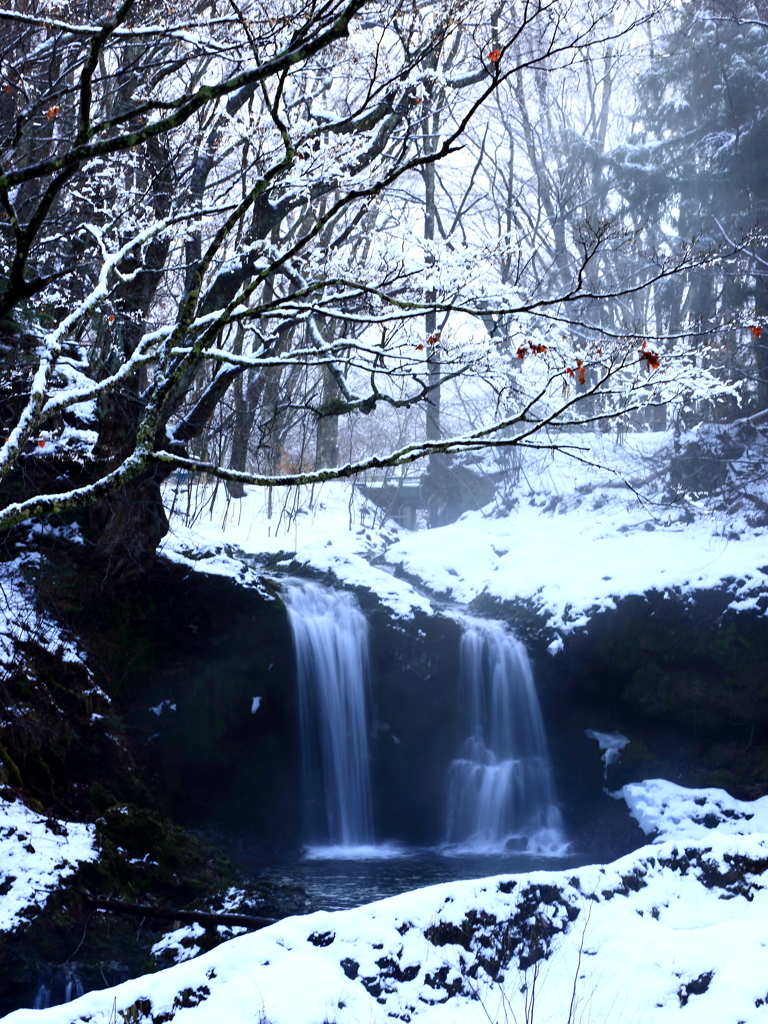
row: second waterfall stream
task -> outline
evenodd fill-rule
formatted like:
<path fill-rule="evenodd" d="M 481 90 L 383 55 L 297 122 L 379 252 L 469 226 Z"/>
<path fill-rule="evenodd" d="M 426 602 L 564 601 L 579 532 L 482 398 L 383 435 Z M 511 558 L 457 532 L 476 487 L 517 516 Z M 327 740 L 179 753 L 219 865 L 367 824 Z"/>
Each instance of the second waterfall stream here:
<path fill-rule="evenodd" d="M 472 852 L 526 851 L 535 854 L 561 854 L 567 845 L 557 804 L 547 740 L 531 667 L 525 646 L 499 623 L 467 621 L 460 648 L 459 709 L 460 749 L 448 772 L 447 821 L 446 842 Z"/>

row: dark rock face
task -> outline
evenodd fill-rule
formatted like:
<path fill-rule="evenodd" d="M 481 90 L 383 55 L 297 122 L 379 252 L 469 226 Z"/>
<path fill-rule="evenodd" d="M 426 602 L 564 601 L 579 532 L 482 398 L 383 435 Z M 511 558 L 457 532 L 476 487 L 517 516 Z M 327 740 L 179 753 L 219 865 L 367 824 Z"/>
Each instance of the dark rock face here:
<path fill-rule="evenodd" d="M 590 663 L 598 681 L 610 674 L 621 687 L 620 699 L 638 713 L 662 720 L 696 725 L 708 729 L 744 723 L 768 724 L 768 674 L 765 668 L 768 651 L 768 624 L 760 613 L 727 611 L 731 596 L 724 590 L 699 592 L 687 598 L 672 592 L 650 592 L 643 598 L 628 598 L 621 601 L 616 611 L 597 615 L 583 635 L 573 641 L 575 656 Z"/>
<path fill-rule="evenodd" d="M 72 758 L 56 777 L 56 797 L 99 814 L 116 802 L 144 805 L 192 824 L 209 818 L 213 807 L 226 818 L 232 796 L 258 785 L 269 814 L 280 819 L 286 787 L 297 782 L 293 729 L 292 646 L 286 617 L 279 601 L 262 592 L 158 559 L 151 572 L 119 588 L 102 589 L 102 578 L 84 566 L 79 573 L 64 575 L 52 564 L 41 584 L 60 623 L 81 642 L 100 688 L 112 699 L 110 706 L 83 707 L 83 732 L 91 709 L 110 718 L 100 728 L 121 741 L 104 740 L 119 770 L 107 772 L 85 762 L 76 778 Z M 258 712 L 252 713 L 255 697 L 262 698 Z"/>
<path fill-rule="evenodd" d="M 380 610 L 371 615 L 372 708 L 374 719 L 371 744 L 377 834 L 417 844 L 433 844 L 441 840 L 444 832 L 444 807 L 447 767 L 455 753 L 459 737 L 457 720 L 459 626 L 451 620 L 417 615 L 414 620 L 396 623 Z"/>
<path fill-rule="evenodd" d="M 731 597 L 725 589 L 688 595 L 653 593 L 621 599 L 615 610 L 597 614 L 585 629 L 566 636 L 564 652 L 553 658 L 546 653 L 547 634 L 541 615 L 526 606 L 485 607 L 472 610 L 507 622 L 531 650 L 568 833 L 579 848 L 610 859 L 637 847 L 643 838 L 622 804 L 603 794 L 628 782 L 661 775 L 684 784 L 721 786 L 744 798 L 768 791 L 768 626 L 759 609 L 737 614 L 726 610 Z M 296 848 L 301 840 L 302 795 L 292 639 L 282 601 L 228 580 L 195 573 L 161 562 L 123 607 L 109 601 L 95 614 L 91 605 L 76 615 L 71 628 L 87 642 L 119 684 L 118 697 L 140 754 L 142 781 L 158 780 L 164 809 L 184 822 L 248 830 L 268 854 Z M 418 844 L 433 844 L 443 837 L 446 770 L 461 737 L 456 715 L 460 626 L 444 616 L 395 620 L 369 591 L 356 593 L 369 622 L 371 646 L 370 745 L 377 835 Z M 583 730 L 622 731 L 631 741 L 606 777 L 597 744 Z"/>
<path fill-rule="evenodd" d="M 725 584 L 722 590 L 699 591 L 688 595 L 655 592 L 620 599 L 615 610 L 598 613 L 586 628 L 566 637 L 564 651 L 555 658 L 547 657 L 538 645 L 538 677 L 551 724 L 553 749 L 557 760 L 559 740 L 568 732 L 565 745 L 583 742 L 577 738 L 582 728 L 620 731 L 631 739 L 616 767 L 609 769 L 610 788 L 658 775 L 686 785 L 723 787 L 742 798 L 754 798 L 768 791 L 768 622 L 763 613 L 768 596 L 759 599 L 757 608 L 737 613 L 727 608 L 732 598 Z"/>
<path fill-rule="evenodd" d="M 83 866 L 65 890 L 55 893 L 29 926 L 0 937 L 0 1015 L 39 1000 L 60 1001 L 80 991 L 114 984 L 157 968 L 149 948 L 172 926 L 129 916 L 95 913 L 85 893 L 184 909 L 189 903 L 221 910 L 222 893 L 234 885 L 243 890 L 243 911 L 275 918 L 310 909 L 305 895 L 294 887 L 245 882 L 228 859 L 172 821 L 192 824 L 242 813 L 243 806 L 258 804 L 263 810 L 255 823 L 282 833 L 293 805 L 284 791 L 296 782 L 296 752 L 291 748 L 280 699 L 267 699 L 270 692 L 283 693 L 282 683 L 267 691 L 273 675 L 291 677 L 290 637 L 281 606 L 262 594 L 158 561 L 149 574 L 121 587 L 101 588 L 102 575 L 86 563 L 78 571 L 52 550 L 35 579 L 39 595 L 68 636 L 76 636 L 92 670 L 29 642 L 0 683 L 5 708 L 14 708 L 13 723 L 0 732 L 0 791 L 57 818 L 96 822 L 100 860 Z M 202 950 L 218 944 L 222 936 L 212 927 L 196 943 Z M 254 696 L 263 695 L 267 714 L 250 714 Z"/>

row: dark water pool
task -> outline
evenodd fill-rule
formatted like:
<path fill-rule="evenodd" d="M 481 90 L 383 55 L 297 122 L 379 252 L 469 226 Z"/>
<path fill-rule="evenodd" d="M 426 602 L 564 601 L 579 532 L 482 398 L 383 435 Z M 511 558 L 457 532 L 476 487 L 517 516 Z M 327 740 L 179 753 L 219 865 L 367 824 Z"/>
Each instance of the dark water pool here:
<path fill-rule="evenodd" d="M 227 852 L 245 874 L 278 885 L 297 885 L 305 890 L 316 910 L 343 910 L 433 884 L 535 870 L 554 870 L 574 868 L 587 862 L 584 856 L 568 853 L 551 856 L 536 856 L 523 852 L 458 852 L 437 848 L 410 848 L 393 844 L 342 851 L 326 848 L 296 851 L 277 862 L 262 858 L 244 836 L 237 837 L 206 833 L 206 838 L 213 840 Z"/>
<path fill-rule="evenodd" d="M 334 910 L 345 909 L 429 885 L 461 879 L 471 879 L 537 869 L 557 869 L 576 865 L 573 858 L 539 858 L 484 855 L 442 856 L 438 851 L 415 851 L 409 856 L 384 860 L 301 860 L 289 865 L 262 869 L 261 876 L 280 883 L 286 881 L 301 885 L 310 897 L 315 909 Z"/>

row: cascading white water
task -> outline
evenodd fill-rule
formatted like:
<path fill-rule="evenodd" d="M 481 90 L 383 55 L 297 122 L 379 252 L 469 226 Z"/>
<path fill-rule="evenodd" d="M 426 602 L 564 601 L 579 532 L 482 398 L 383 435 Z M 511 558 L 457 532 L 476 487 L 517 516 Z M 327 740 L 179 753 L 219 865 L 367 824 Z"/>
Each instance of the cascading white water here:
<path fill-rule="evenodd" d="M 37 991 L 33 1007 L 35 1009 L 46 1009 L 50 1007 L 51 1003 L 51 986 L 45 983 L 41 983 Z"/>
<path fill-rule="evenodd" d="M 366 620 L 352 594 L 330 590 L 315 583 L 295 583 L 287 586 L 284 593 L 296 654 L 302 758 L 306 804 L 305 827 L 309 842 L 351 848 L 371 845 L 374 841 L 366 710 L 366 685 L 368 665 L 368 629 Z"/>
<path fill-rule="evenodd" d="M 46 1009 L 54 1005 L 70 1002 L 83 995 L 85 990 L 82 982 L 76 972 L 69 968 L 63 970 L 55 969 L 47 980 L 39 985 L 35 998 L 33 1009 Z"/>
<path fill-rule="evenodd" d="M 448 778 L 447 843 L 478 850 L 523 849 L 533 853 L 552 853 L 563 850 L 565 843 L 560 813 L 557 807 L 545 731 L 526 648 L 498 623 L 470 623 L 462 638 L 460 652 L 460 723 L 464 739 L 457 758 L 450 764 Z"/>

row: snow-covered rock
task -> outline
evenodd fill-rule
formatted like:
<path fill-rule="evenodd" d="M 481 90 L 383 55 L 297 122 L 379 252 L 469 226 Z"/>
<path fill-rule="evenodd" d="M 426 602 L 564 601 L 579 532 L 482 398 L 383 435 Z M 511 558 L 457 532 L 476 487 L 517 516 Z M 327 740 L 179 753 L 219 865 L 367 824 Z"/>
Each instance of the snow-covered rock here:
<path fill-rule="evenodd" d="M 706 841 L 715 829 L 718 835 L 733 835 L 768 834 L 768 796 L 752 801 L 739 801 L 720 789 L 687 789 L 665 780 L 656 779 L 624 786 L 622 790 L 614 795 L 625 799 L 632 815 L 647 835 L 655 836 L 654 842 L 659 843 L 672 839 Z"/>
<path fill-rule="evenodd" d="M 0 798 L 0 932 L 12 930 L 22 924 L 29 910 L 43 905 L 52 891 L 60 885 L 62 880 L 75 872 L 80 863 L 95 860 L 98 855 L 95 845 L 95 831 L 92 825 L 60 821 L 34 812 L 17 800 L 13 802 Z"/>

